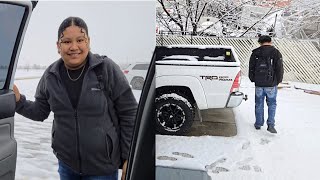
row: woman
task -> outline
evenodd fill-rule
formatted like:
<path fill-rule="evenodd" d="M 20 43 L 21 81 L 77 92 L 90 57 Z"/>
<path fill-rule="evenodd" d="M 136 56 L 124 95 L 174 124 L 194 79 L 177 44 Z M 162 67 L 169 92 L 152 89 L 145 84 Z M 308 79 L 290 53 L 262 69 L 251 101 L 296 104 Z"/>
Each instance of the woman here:
<path fill-rule="evenodd" d="M 30 119 L 37 121 L 44 121 L 52 110 L 54 117 L 52 132 L 52 146 L 54 153 L 58 159 L 59 168 L 58 170 L 61 180 L 86 179 L 95 180 L 93 179 L 118 180 L 118 167 L 123 163 L 122 179 L 124 179 L 130 144 L 133 132 L 137 103 L 130 87 L 125 77 L 119 67 L 110 58 L 90 53 L 90 40 L 86 23 L 80 17 L 70 17 L 61 22 L 58 32 L 57 50 L 62 57 L 47 68 L 39 82 L 35 95 L 35 101 L 28 101 L 24 95 L 20 94 L 18 88 L 14 85 L 14 90 L 17 103 L 16 112 Z M 105 71 L 103 79 L 108 78 L 108 84 L 103 88 L 97 74 L 97 69 L 101 69 Z M 109 109 L 113 109 L 119 120 L 119 125 L 115 124 Z M 110 98 L 112 102 L 108 101 L 104 91 L 106 88 L 110 89 Z"/>

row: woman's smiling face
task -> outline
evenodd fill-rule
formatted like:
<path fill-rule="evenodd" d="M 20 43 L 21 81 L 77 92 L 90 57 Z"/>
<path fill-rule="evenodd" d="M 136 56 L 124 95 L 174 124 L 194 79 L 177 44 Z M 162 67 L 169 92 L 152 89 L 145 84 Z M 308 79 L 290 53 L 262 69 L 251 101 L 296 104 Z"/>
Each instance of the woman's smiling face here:
<path fill-rule="evenodd" d="M 57 43 L 58 52 L 59 52 L 67 68 L 72 69 L 76 69 L 82 67 L 90 50 L 90 38 L 89 38 L 85 29 L 73 25 L 68 27 L 64 30 L 60 36 L 60 38 Z"/>

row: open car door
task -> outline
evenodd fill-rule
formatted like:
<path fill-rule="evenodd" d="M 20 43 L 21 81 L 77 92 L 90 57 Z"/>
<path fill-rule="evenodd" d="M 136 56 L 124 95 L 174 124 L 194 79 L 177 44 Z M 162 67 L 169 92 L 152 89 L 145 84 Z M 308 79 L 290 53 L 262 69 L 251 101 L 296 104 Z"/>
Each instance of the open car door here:
<path fill-rule="evenodd" d="M 155 95 L 155 61 L 157 52 L 157 48 L 153 54 L 146 77 L 145 81 L 140 98 L 137 114 L 133 138 L 131 145 L 126 176 L 126 180 L 155 180 L 155 140 L 154 115 L 155 111 L 154 107 Z"/>
<path fill-rule="evenodd" d="M 0 180 L 13 180 L 15 177 L 15 173 L 17 153 L 17 144 L 14 135 L 14 127 L 15 101 L 15 96 L 12 90 L 13 86 L 13 81 L 19 55 L 23 39 L 32 11 L 36 4 L 36 2 L 26 1 L 16 2 L 18 1 L 0 1 Z"/>

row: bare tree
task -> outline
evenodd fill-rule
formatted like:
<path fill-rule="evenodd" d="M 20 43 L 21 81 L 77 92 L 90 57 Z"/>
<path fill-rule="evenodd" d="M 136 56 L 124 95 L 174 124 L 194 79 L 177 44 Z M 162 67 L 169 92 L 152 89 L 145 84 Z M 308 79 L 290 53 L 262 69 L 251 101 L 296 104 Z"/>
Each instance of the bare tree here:
<path fill-rule="evenodd" d="M 214 15 L 215 15 L 219 18 L 216 22 L 205 28 L 198 33 L 200 35 L 202 35 L 204 31 L 213 27 L 216 23 L 221 22 L 225 23 L 227 25 L 236 25 L 238 20 L 240 19 L 239 17 L 241 13 L 241 12 L 239 9 L 244 5 L 250 3 L 252 3 L 252 1 L 245 1 L 243 2 L 242 2 L 238 5 L 228 2 L 230 3 L 226 2 L 222 3 L 220 2 L 211 8 L 210 9 L 212 12 L 211 16 Z"/>
<path fill-rule="evenodd" d="M 257 21 L 248 28 L 245 32 L 240 35 L 240 37 L 244 36 L 245 34 L 257 24 L 263 20 L 266 16 L 268 16 L 274 7 L 274 5 L 275 5 L 277 1 L 275 1 L 275 2 L 271 8 L 269 10 L 261 19 Z"/>
<path fill-rule="evenodd" d="M 200 19 L 203 15 L 207 7 L 212 1 L 210 0 L 209 1 L 205 0 L 169 0 L 171 1 L 165 0 L 158 0 L 158 1 L 162 8 L 162 10 L 157 12 L 157 14 L 158 22 L 168 29 L 171 32 L 176 31 L 175 27 L 178 27 L 180 32 L 182 32 L 182 34 L 185 34 L 185 32 L 189 31 L 194 35 L 196 35 L 199 24 Z M 174 24 L 173 26 L 169 23 L 173 22 Z"/>
<path fill-rule="evenodd" d="M 157 21 L 165 30 L 173 34 L 178 31 L 179 33 L 184 35 L 190 33 L 193 35 L 208 35 L 209 30 L 213 30 L 218 23 L 221 23 L 223 27 L 222 36 L 252 37 L 255 36 L 262 31 L 270 32 L 277 37 L 294 38 L 320 38 L 320 0 L 292 0 L 290 5 L 287 7 L 280 7 L 276 6 L 279 0 L 269 1 L 271 0 L 157 0 L 159 4 L 159 8 L 157 10 Z M 260 18 L 247 21 L 244 17 L 244 7 L 248 5 L 253 5 L 253 7 L 264 8 L 264 12 Z M 204 22 L 201 17 L 211 17 L 207 26 L 203 26 L 202 22 Z M 250 18 L 249 16 L 245 16 L 245 17 Z"/>
<path fill-rule="evenodd" d="M 316 0 L 293 0 L 291 4 L 286 10 L 282 17 L 282 20 L 284 28 L 284 37 L 291 38 L 296 38 L 309 39 L 320 38 L 320 2 Z"/>
<path fill-rule="evenodd" d="M 232 26 L 238 24 L 236 21 L 240 19 L 239 17 L 241 13 L 241 7 L 245 4 L 251 3 L 252 5 L 254 0 L 247 0 L 237 1 L 238 3 L 234 3 L 234 0 L 158 0 L 161 8 L 157 10 L 157 19 L 158 23 L 162 26 L 166 28 L 166 30 L 173 34 L 175 30 L 178 31 L 182 34 L 186 34 L 186 32 L 191 32 L 192 35 L 203 35 L 205 31 L 211 28 L 220 22 L 225 23 Z M 205 16 L 217 18 L 219 20 L 206 27 L 199 30 L 201 18 Z"/>

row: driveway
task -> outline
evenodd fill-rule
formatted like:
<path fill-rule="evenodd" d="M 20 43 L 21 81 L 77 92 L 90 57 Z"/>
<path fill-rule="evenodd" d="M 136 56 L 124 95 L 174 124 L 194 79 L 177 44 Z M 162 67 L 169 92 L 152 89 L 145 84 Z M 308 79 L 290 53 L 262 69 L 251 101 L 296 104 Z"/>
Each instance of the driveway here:
<path fill-rule="evenodd" d="M 201 111 L 202 118 L 203 122 L 200 122 L 199 118 L 198 113 L 196 113 L 194 122 L 189 133 L 185 134 L 188 136 L 201 136 L 205 135 L 218 136 L 222 136 L 227 137 L 234 136 L 237 134 L 237 130 L 235 121 L 235 117 L 232 108 L 224 108 L 222 109 L 215 109 L 205 110 Z"/>

